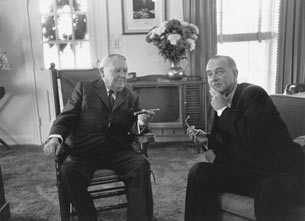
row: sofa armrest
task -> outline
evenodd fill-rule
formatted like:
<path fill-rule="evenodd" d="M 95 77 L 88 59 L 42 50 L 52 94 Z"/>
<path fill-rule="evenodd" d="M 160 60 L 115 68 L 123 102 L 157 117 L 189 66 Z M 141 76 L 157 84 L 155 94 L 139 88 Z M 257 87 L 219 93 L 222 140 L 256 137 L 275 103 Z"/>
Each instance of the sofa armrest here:
<path fill-rule="evenodd" d="M 303 149 L 305 152 L 305 135 L 301 136 L 300 136 L 296 138 L 293 140 L 294 142 L 299 144 Z"/>

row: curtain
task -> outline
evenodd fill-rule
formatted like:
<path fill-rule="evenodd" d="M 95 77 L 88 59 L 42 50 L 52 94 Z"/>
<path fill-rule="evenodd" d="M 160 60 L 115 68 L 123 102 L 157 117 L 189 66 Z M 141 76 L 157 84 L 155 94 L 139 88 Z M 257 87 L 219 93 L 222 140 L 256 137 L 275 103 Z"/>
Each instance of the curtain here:
<path fill-rule="evenodd" d="M 277 70 L 276 85 L 276 93 L 283 93 L 285 85 L 292 83 L 298 83 L 305 82 L 305 0 L 281 0 L 279 26 L 279 35 L 278 58 Z"/>
<path fill-rule="evenodd" d="M 183 8 L 184 20 L 191 23 L 195 24 L 199 29 L 199 37 L 196 42 L 196 49 L 191 53 L 190 58 L 190 69 L 191 75 L 199 76 L 204 78 L 205 68 L 207 62 L 210 57 L 216 54 L 217 48 L 217 40 L 216 17 L 216 0 L 183 0 Z"/>
<path fill-rule="evenodd" d="M 199 37 L 196 42 L 196 46 L 195 50 L 191 54 L 189 59 L 190 65 L 190 71 L 192 76 L 199 76 L 206 82 L 205 68 L 206 64 L 210 57 L 216 54 L 217 50 L 217 33 L 216 4 L 216 0 L 183 0 L 183 6 L 184 20 L 191 23 L 196 25 L 199 29 Z M 204 94 L 204 98 L 205 114 L 204 112 L 205 120 L 205 130 L 210 131 L 211 127 L 211 123 L 210 119 L 214 112 L 211 108 L 210 105 L 208 93 L 208 88 L 206 84 Z"/>

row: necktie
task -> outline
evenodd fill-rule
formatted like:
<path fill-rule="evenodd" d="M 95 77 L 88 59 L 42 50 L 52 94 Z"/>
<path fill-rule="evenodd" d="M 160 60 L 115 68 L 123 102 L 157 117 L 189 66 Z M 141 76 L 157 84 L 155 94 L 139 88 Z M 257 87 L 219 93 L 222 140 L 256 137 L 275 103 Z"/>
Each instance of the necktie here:
<path fill-rule="evenodd" d="M 109 107 L 112 111 L 115 101 L 113 95 L 114 91 L 113 90 L 109 90 L 108 94 L 109 93 L 108 95 Z"/>

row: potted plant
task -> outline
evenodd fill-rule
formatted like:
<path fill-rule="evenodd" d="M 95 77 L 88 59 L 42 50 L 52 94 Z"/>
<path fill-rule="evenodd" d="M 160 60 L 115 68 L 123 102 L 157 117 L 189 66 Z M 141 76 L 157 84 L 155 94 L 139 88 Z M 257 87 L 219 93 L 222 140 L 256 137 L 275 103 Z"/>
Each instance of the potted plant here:
<path fill-rule="evenodd" d="M 7 56 L 6 52 L 3 51 L 1 47 L 1 43 L 0 45 L 0 71 L 7 71 L 11 69 L 11 67 L 9 63 L 8 62 Z M 2 86 L 0 86 L 0 99 L 4 96 L 5 92 L 5 88 Z"/>
<path fill-rule="evenodd" d="M 183 70 L 179 65 L 181 60 L 187 58 L 187 51 L 193 51 L 195 48 L 195 41 L 197 40 L 199 33 L 198 27 L 193 24 L 175 19 L 163 22 L 160 26 L 155 27 L 150 30 L 146 37 L 146 41 L 156 46 L 159 50 L 159 54 L 163 57 L 165 61 L 169 60 L 171 67 L 167 73 L 169 78 L 177 80 L 183 78 L 184 74 Z"/>

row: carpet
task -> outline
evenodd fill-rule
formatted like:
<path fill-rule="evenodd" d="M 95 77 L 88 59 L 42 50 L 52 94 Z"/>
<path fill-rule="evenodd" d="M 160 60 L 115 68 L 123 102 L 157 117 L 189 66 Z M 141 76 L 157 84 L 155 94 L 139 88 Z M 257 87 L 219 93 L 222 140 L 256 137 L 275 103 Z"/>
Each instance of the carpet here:
<path fill-rule="evenodd" d="M 4 151 L 0 151 L 0 161 L 2 169 L 6 201 L 10 203 L 11 216 L 10 220 L 15 221 L 26 220 L 24 221 L 45 220 L 56 221 L 60 220 L 55 175 L 54 162 L 50 159 L 44 156 L 40 146 L 15 146 L 10 150 Z M 182 221 L 184 217 L 184 205 L 187 177 L 188 169 L 196 162 L 203 161 L 203 156 L 197 153 L 197 148 L 189 143 L 161 143 L 150 145 L 148 149 L 149 160 L 156 179 L 155 183 L 152 178 L 152 183 L 154 202 L 154 214 L 159 221 Z M 122 221 L 126 220 L 126 209 L 123 209 L 110 212 L 105 212 L 100 216 L 99 220 L 108 221 Z"/>

